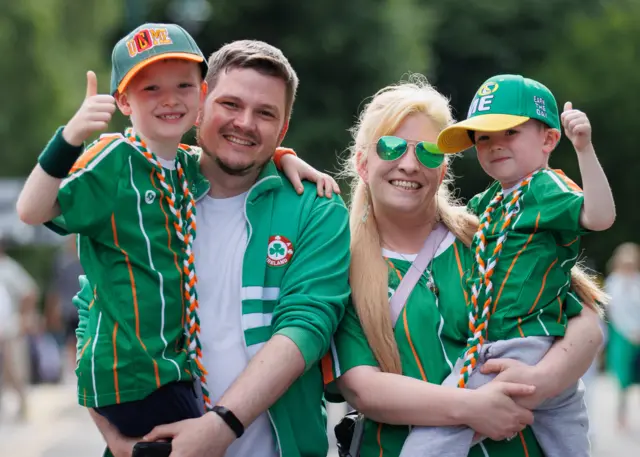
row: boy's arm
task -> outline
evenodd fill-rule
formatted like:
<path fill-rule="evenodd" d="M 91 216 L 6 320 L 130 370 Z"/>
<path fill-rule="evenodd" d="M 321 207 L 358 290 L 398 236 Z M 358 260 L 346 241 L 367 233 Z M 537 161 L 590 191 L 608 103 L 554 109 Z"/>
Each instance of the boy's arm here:
<path fill-rule="evenodd" d="M 316 183 L 317 191 L 318 196 L 330 198 L 334 192 L 340 195 L 341 191 L 337 183 L 329 174 L 323 173 L 317 170 L 303 160 L 299 158 L 293 150 L 288 148 L 278 147 L 273 158 L 277 168 L 282 170 L 293 186 L 298 194 L 302 194 L 303 191 L 302 180 L 307 180 Z"/>
<path fill-rule="evenodd" d="M 614 202 L 611 189 L 605 174 L 597 158 L 591 139 L 591 126 L 585 113 L 572 108 L 571 102 L 566 102 L 562 115 L 562 122 L 567 136 L 572 142 L 577 153 L 581 175 L 584 198 L 584 204 L 580 216 L 581 226 L 589 230 L 600 231 L 610 228 L 615 220 L 616 215 Z"/>
<path fill-rule="evenodd" d="M 16 207 L 19 218 L 25 223 L 32 225 L 38 225 L 48 221 L 61 214 L 60 206 L 57 201 L 57 196 L 62 180 L 66 177 L 83 150 L 82 145 L 94 132 L 106 129 L 115 109 L 115 99 L 109 95 L 97 95 L 97 80 L 94 72 L 88 72 L 86 96 L 80 108 L 66 126 L 58 130 L 38 159 L 38 162 L 27 179 L 17 201 Z"/>
<path fill-rule="evenodd" d="M 61 214 L 60 206 L 57 200 L 57 195 L 62 179 L 54 177 L 45 171 L 38 162 L 29 175 L 19 196 L 16 205 L 17 214 L 22 222 L 31 225 L 38 225 L 51 220 Z M 58 131 L 45 150 L 45 153 L 53 147 L 62 149 L 66 149 L 77 158 L 83 148 L 78 148 L 77 154 L 71 151 L 72 145 L 61 145 L 57 146 L 54 144 L 61 141 L 59 137 L 60 133 Z M 64 154 L 62 151 L 55 154 Z"/>

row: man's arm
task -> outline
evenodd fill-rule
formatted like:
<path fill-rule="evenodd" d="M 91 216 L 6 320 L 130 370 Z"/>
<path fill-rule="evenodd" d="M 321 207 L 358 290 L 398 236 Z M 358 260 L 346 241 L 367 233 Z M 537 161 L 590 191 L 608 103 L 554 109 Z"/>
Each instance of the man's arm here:
<path fill-rule="evenodd" d="M 246 427 L 278 400 L 298 377 L 303 374 L 305 367 L 305 362 L 301 352 L 293 341 L 283 335 L 274 335 L 265 345 L 251 360 L 246 368 L 220 399 L 217 404 L 225 407 L 235 413 L 238 418 Z"/>
<path fill-rule="evenodd" d="M 339 197 L 335 196 L 330 200 L 317 200 L 304 227 L 304 232 L 298 239 L 296 250 L 281 285 L 281 294 L 273 313 L 272 324 L 273 335 L 251 360 L 246 368 L 220 399 L 218 404 L 227 408 L 247 427 L 281 397 L 297 378 L 316 364 L 328 350 L 331 339 L 344 313 L 350 290 L 348 285 L 349 251 L 349 238 L 348 215 L 346 208 Z M 187 456 L 221 456 L 236 436 L 217 414 L 206 414 L 202 418 L 156 427 L 144 440 L 152 441 L 171 437 L 175 454 Z"/>
<path fill-rule="evenodd" d="M 328 350 L 331 339 L 343 314 L 349 295 L 348 281 L 349 249 L 348 214 L 341 200 L 335 199 L 323 201 L 314 209 L 297 244 L 297 249 L 281 286 L 281 296 L 274 310 L 272 323 L 274 335 L 252 359 L 244 371 L 222 397 L 218 403 L 234 412 L 246 427 L 276 401 L 304 371 L 315 365 Z"/>

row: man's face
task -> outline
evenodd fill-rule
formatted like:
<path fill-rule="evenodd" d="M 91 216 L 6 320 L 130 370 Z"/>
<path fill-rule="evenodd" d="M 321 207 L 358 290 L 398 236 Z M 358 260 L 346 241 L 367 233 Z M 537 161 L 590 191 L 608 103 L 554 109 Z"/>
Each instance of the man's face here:
<path fill-rule="evenodd" d="M 265 75 L 253 69 L 236 68 L 221 72 L 205 101 L 199 120 L 198 141 L 204 152 L 211 157 L 224 172 L 231 175 L 245 175 L 260 169 L 273 155 L 276 148 L 281 142 L 286 121 L 286 83 L 278 77 Z"/>

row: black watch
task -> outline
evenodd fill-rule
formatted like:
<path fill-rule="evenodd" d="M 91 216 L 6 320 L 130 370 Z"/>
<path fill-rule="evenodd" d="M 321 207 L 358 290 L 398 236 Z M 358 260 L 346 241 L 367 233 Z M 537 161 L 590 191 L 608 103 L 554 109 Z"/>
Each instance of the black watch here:
<path fill-rule="evenodd" d="M 220 416 L 223 420 L 231 429 L 235 434 L 237 438 L 240 438 L 243 434 L 245 430 L 244 426 L 232 411 L 223 406 L 216 405 L 210 410 Z"/>

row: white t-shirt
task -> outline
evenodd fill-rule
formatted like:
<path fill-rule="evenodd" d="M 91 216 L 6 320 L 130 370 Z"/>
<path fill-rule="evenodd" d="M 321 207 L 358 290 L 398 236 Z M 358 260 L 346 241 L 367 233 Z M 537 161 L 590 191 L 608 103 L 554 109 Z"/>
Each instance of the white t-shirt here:
<path fill-rule="evenodd" d="M 209 373 L 207 379 L 212 401 L 216 402 L 246 367 L 249 359 L 245 346 L 242 324 L 242 303 L 241 296 L 243 259 L 247 243 L 247 229 L 244 211 L 244 204 L 247 193 L 230 198 L 216 199 L 206 196 L 197 203 L 197 219 L 198 229 L 194 247 L 196 271 L 198 278 L 199 316 L 201 324 L 201 340 L 204 366 Z M 262 413 L 245 431 L 242 437 L 234 442 L 226 452 L 225 457 L 275 457 L 279 455 L 267 413 Z"/>

